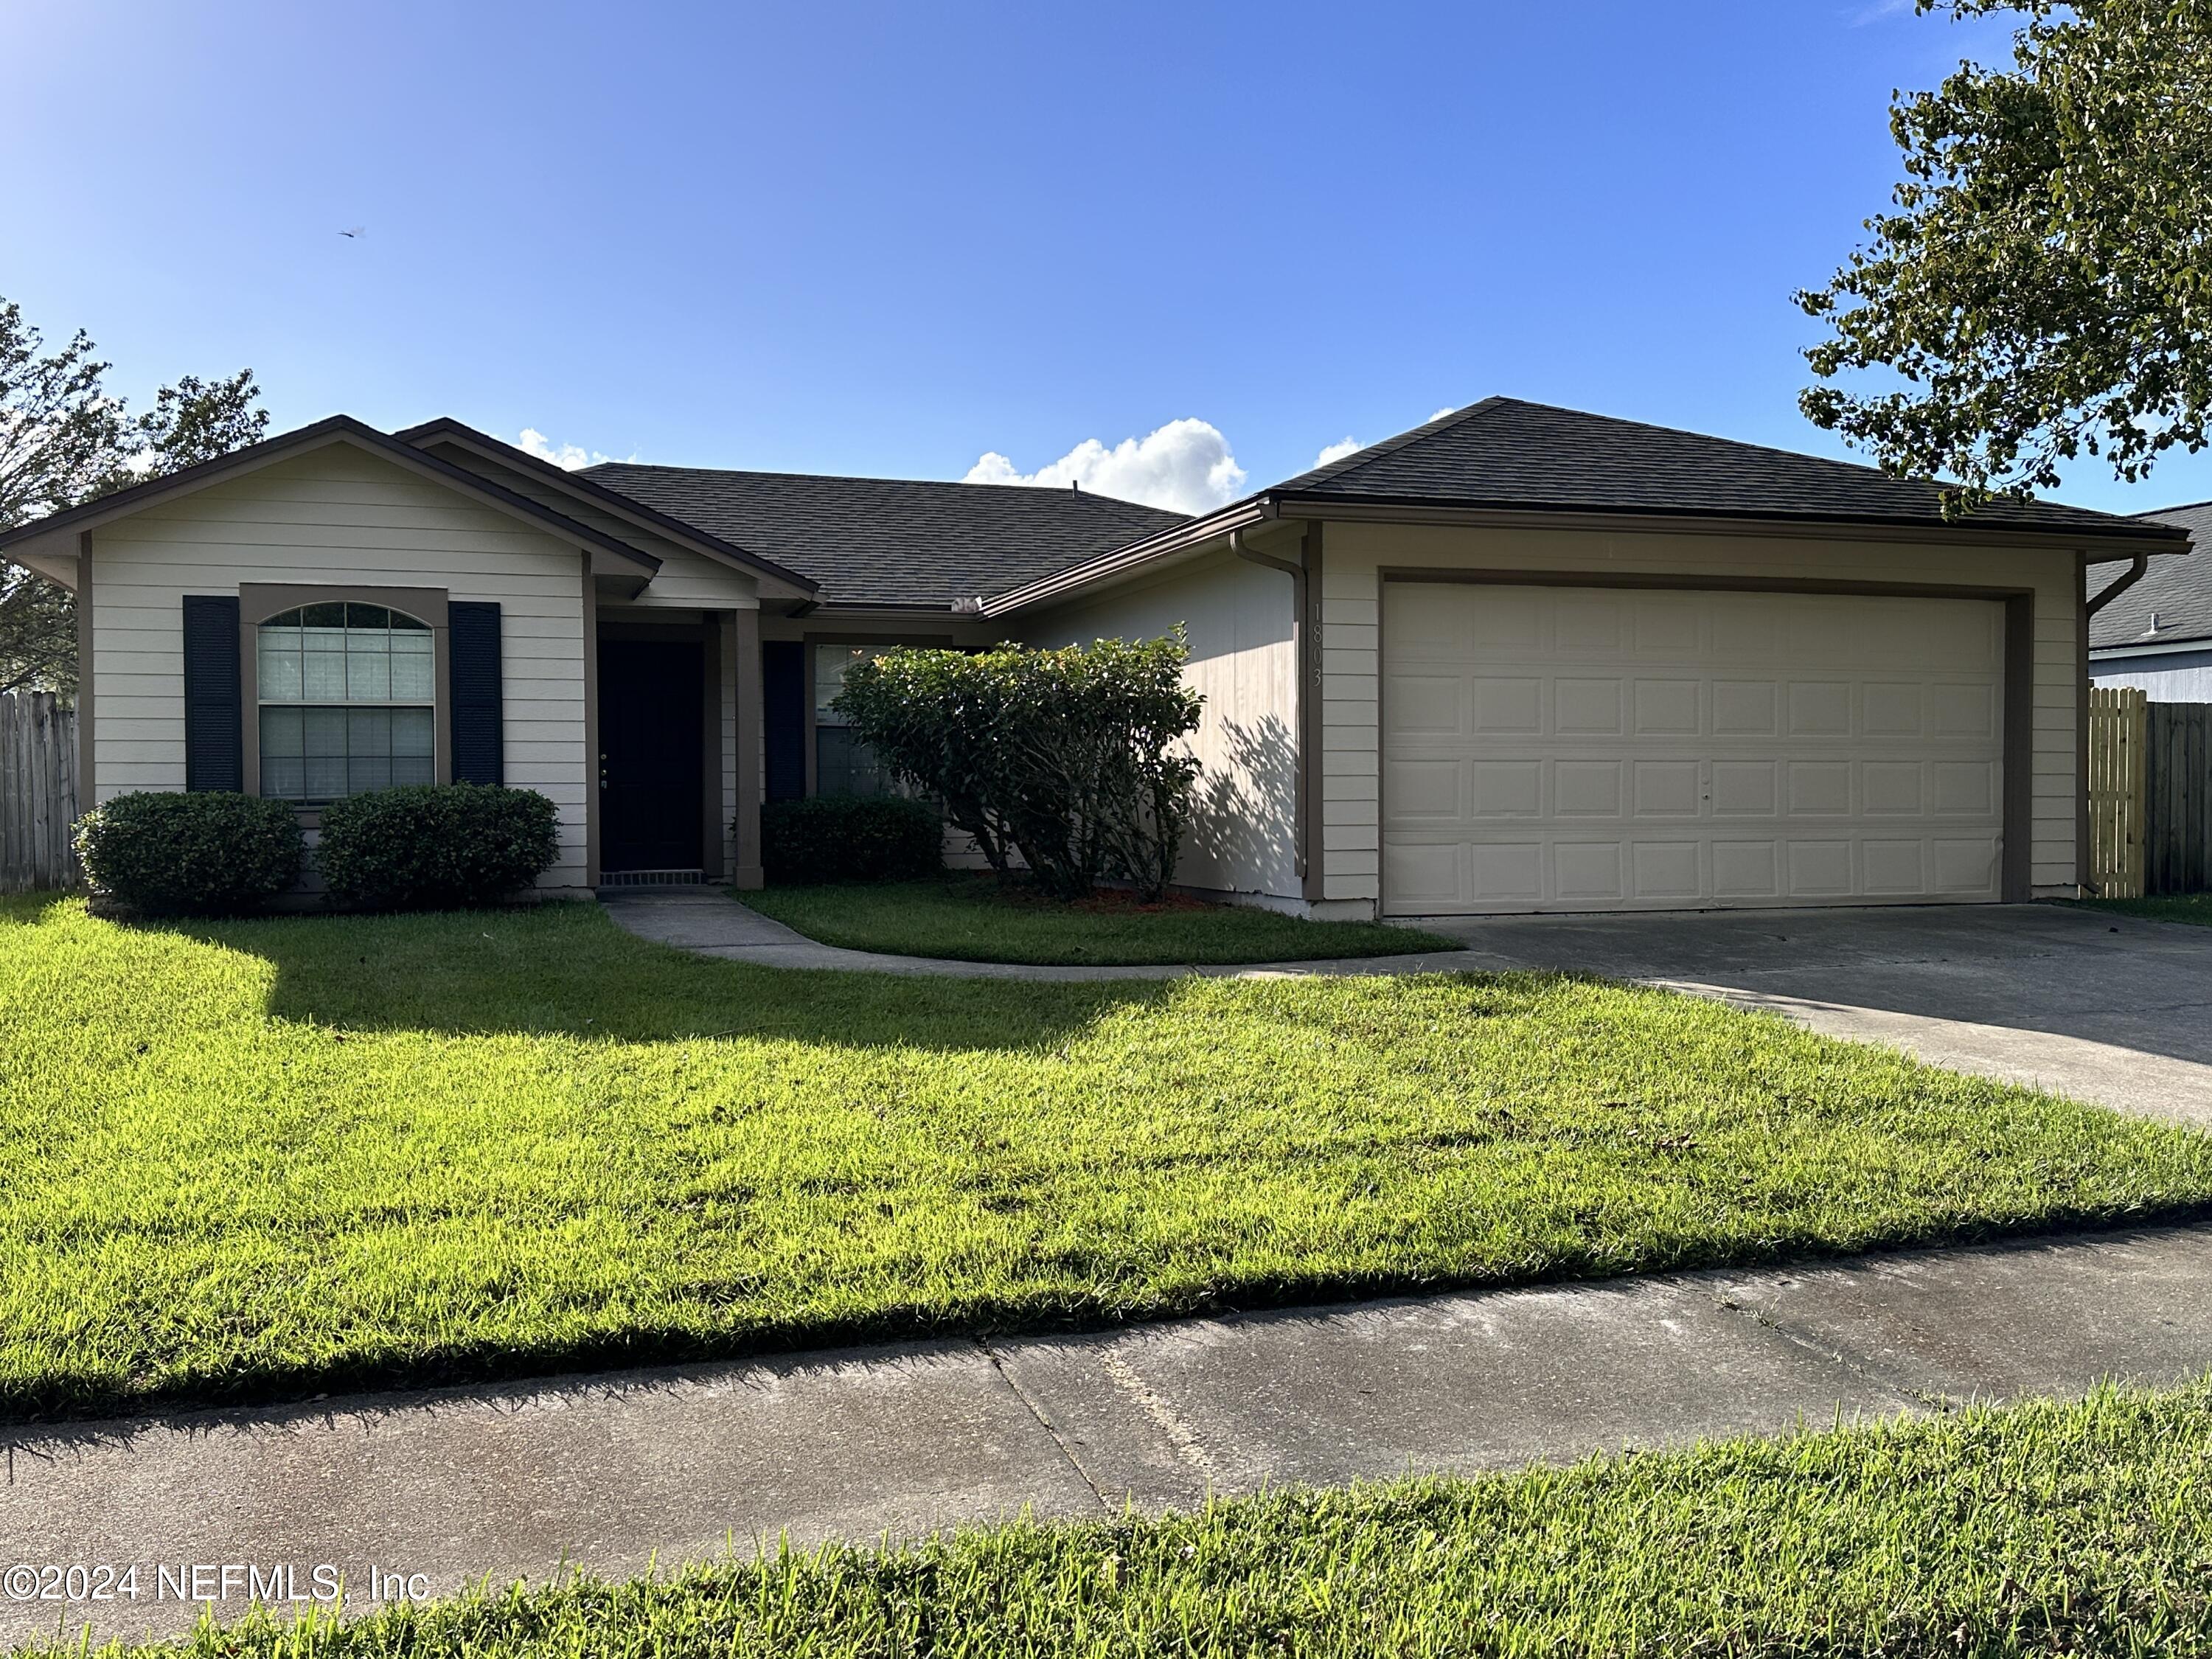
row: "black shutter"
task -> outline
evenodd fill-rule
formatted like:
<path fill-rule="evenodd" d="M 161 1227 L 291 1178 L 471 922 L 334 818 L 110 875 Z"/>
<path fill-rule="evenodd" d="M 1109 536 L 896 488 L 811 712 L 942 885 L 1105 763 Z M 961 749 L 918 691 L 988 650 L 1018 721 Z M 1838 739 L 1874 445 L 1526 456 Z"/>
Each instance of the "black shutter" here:
<path fill-rule="evenodd" d="M 182 599 L 185 769 L 187 791 L 241 791 L 243 787 L 240 599 L 235 596 L 185 595 Z"/>
<path fill-rule="evenodd" d="M 805 793 L 804 645 L 792 641 L 763 642 L 763 701 L 766 799 L 771 802 L 800 799 Z"/>
<path fill-rule="evenodd" d="M 497 785 L 503 781 L 503 762 L 501 641 L 501 606 L 495 602 L 454 602 L 448 605 L 449 679 L 453 774 L 454 781 Z"/>

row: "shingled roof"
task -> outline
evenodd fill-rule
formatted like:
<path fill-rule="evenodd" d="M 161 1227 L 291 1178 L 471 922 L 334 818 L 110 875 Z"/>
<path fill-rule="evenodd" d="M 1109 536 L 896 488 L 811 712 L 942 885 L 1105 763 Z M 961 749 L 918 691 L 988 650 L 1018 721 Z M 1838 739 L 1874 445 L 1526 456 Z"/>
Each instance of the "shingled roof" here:
<path fill-rule="evenodd" d="M 2178 526 L 2191 532 L 2196 547 L 2186 557 L 2153 557 L 2142 579 L 2107 604 L 2092 620 L 2091 645 L 2095 648 L 2202 640 L 2212 644 L 2212 501 L 2148 513 L 2141 519 Z M 2093 566 L 2090 580 L 2093 592 L 2124 571 L 2124 564 Z M 2154 611 L 2159 624 L 2154 633 L 2150 627 Z"/>
<path fill-rule="evenodd" d="M 1915 525 L 1942 523 L 1940 487 L 1931 483 L 1893 477 L 1874 468 L 1506 398 L 1492 397 L 1273 487 L 1266 495 L 1382 502 Z M 2144 521 L 2042 501 L 1995 501 L 1976 508 L 1971 520 L 1982 527 L 2142 538 Z"/>
<path fill-rule="evenodd" d="M 640 503 L 796 570 L 821 586 L 823 604 L 946 608 L 973 595 L 1019 585 L 1184 521 L 1184 515 L 1077 489 L 728 471 L 623 463 L 604 463 L 584 470 L 584 476 Z"/>

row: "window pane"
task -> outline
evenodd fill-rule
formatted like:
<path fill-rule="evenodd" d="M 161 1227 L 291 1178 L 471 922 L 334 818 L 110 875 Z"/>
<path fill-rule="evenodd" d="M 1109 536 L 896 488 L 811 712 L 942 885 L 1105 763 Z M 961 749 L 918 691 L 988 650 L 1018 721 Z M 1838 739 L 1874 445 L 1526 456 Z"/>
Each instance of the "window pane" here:
<path fill-rule="evenodd" d="M 389 628 L 391 613 L 386 606 L 349 601 L 346 607 L 346 627 L 356 629 L 369 629 L 381 631 Z"/>
<path fill-rule="evenodd" d="M 392 762 L 388 757 L 354 755 L 348 759 L 349 793 L 357 793 L 391 787 L 392 781 Z"/>
<path fill-rule="evenodd" d="M 817 646 L 815 665 L 815 710 L 817 726 L 825 725 L 842 726 L 845 723 L 843 717 L 830 708 L 830 704 L 843 688 L 845 672 L 852 664 L 878 654 L 879 648 L 859 646 Z"/>
<path fill-rule="evenodd" d="M 872 749 L 857 740 L 848 729 L 840 726 L 822 726 L 817 732 L 817 793 L 822 796 L 877 796 L 892 793 Z"/>
<path fill-rule="evenodd" d="M 340 799 L 347 793 L 346 781 L 347 763 L 342 755 L 310 755 L 305 761 L 305 786 L 303 793 L 306 799 L 322 800 Z"/>
<path fill-rule="evenodd" d="M 392 750 L 392 711 L 380 708 L 349 710 L 347 752 L 352 757 L 379 756 L 388 757 Z"/>
<path fill-rule="evenodd" d="M 260 750 L 264 762 L 274 757 L 297 757 L 304 753 L 302 711 L 296 708 L 270 708 L 261 710 L 259 717 Z"/>
<path fill-rule="evenodd" d="M 388 701 L 392 696 L 389 658 L 380 636 L 350 635 L 347 657 L 347 698 L 351 701 L 371 702 Z"/>
<path fill-rule="evenodd" d="M 428 784 L 435 781 L 434 759 L 427 754 L 417 758 L 397 754 L 391 762 L 392 783 L 396 784 Z"/>
<path fill-rule="evenodd" d="M 274 757 L 264 753 L 261 762 L 260 788 L 264 797 L 297 799 L 305 796 L 305 763 L 301 758 Z"/>
<path fill-rule="evenodd" d="M 427 636 L 430 626 L 423 621 L 395 610 L 390 612 L 390 626 L 396 630 L 417 630 Z M 426 636 L 424 645 L 427 649 L 428 641 Z"/>
<path fill-rule="evenodd" d="M 304 739 L 303 750 L 307 756 L 343 756 L 346 747 L 347 711 L 343 708 L 311 708 L 303 709 Z"/>
<path fill-rule="evenodd" d="M 343 632 L 310 629 L 306 632 L 303 661 L 303 696 L 311 701 L 343 701 L 347 696 Z"/>
<path fill-rule="evenodd" d="M 391 637 L 395 652 L 391 660 L 391 696 L 396 701 L 420 700 L 428 702 L 434 696 L 434 661 L 430 647 L 430 637 L 427 632 L 411 635 L 398 633 Z"/>
<path fill-rule="evenodd" d="M 396 757 L 420 757 L 428 760 L 434 756 L 434 716 L 432 708 L 416 708 L 391 710 L 391 752 Z"/>
<path fill-rule="evenodd" d="M 343 629 L 345 623 L 345 607 L 343 602 L 314 604 L 303 606 L 298 614 L 305 625 L 313 628 L 336 629 Z"/>
<path fill-rule="evenodd" d="M 302 679 L 301 653 L 297 646 L 297 630 L 283 630 L 274 635 L 264 631 L 259 641 L 258 665 L 259 696 L 270 700 L 296 701 L 301 696 Z M 289 649 L 283 642 L 289 638 Z"/>

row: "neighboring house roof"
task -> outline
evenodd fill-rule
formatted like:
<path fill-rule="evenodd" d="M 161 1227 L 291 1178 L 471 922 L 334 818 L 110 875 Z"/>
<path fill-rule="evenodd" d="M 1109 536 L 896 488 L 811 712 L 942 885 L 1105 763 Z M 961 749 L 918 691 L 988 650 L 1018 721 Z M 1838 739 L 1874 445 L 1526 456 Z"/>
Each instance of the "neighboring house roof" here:
<path fill-rule="evenodd" d="M 419 474 L 434 477 L 492 507 L 584 546 L 605 551 L 646 572 L 658 571 L 661 562 L 653 556 L 470 471 L 424 452 L 349 416 L 340 414 L 187 468 L 94 499 L 0 533 L 0 550 L 10 550 L 46 538 L 64 536 L 137 512 L 161 500 L 195 491 L 295 455 L 334 443 L 349 443 L 385 457 Z"/>
<path fill-rule="evenodd" d="M 2147 513 L 2141 518 L 2180 527 L 2191 532 L 2197 550 L 2188 557 L 2153 559 L 2143 577 L 2096 613 L 2091 626 L 2091 647 L 2099 649 L 2212 640 L 2212 501 Z M 2093 566 L 2090 580 L 2093 591 L 2099 591 L 2127 568 L 2120 563 Z M 2159 624 L 2154 632 L 2150 623 L 2154 611 Z"/>
<path fill-rule="evenodd" d="M 563 468 L 447 416 L 392 434 L 401 441 L 418 447 L 445 441 L 538 479 L 581 501 L 591 502 L 640 526 L 720 562 L 770 575 L 811 594 L 818 585 L 797 573 L 697 526 L 668 516 L 648 505 L 620 494 L 574 470 Z"/>
<path fill-rule="evenodd" d="M 1296 477 L 1171 532 L 1021 585 L 985 590 L 980 612 L 992 617 L 1060 598 L 1235 529 L 1267 519 L 1324 516 L 1331 507 L 1563 513 L 1779 521 L 2039 536 L 2129 544 L 2129 552 L 2183 541 L 2180 532 L 2133 519 L 2049 502 L 2000 499 L 1977 506 L 1963 522 L 1945 520 L 1939 484 L 1892 477 L 1875 468 L 1511 398 L 1494 396 Z"/>
<path fill-rule="evenodd" d="M 797 570 L 820 585 L 824 605 L 948 609 L 962 599 L 1024 583 L 1185 521 L 1185 515 L 1078 489 L 728 471 L 617 462 L 593 465 L 579 475 L 643 505 Z"/>

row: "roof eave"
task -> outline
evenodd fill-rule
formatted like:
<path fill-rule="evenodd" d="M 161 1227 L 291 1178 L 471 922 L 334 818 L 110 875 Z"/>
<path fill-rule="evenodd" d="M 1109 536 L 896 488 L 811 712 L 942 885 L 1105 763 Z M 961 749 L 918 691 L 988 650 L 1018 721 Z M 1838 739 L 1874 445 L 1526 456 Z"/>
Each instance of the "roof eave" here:
<path fill-rule="evenodd" d="M 1179 553 L 1193 552 L 1235 530 L 1278 516 L 1273 496 L 1261 495 L 1180 524 L 1058 572 L 994 595 L 986 596 L 962 613 L 989 620 L 1055 601 L 1146 568 Z"/>
<path fill-rule="evenodd" d="M 1284 491 L 1273 496 L 1280 517 L 1376 521 L 1522 525 L 1535 520 L 1565 527 L 1699 529 L 1733 534 L 1785 533 L 1818 538 L 1924 541 L 1932 538 L 1987 545 L 2093 545 L 2115 557 L 2136 551 L 2178 554 L 2188 552 L 2189 532 L 2171 525 L 2154 531 L 2115 517 L 2109 529 L 2097 526 L 1997 526 L 1839 514 L 1512 503 L 1468 498 L 1351 496 Z"/>

